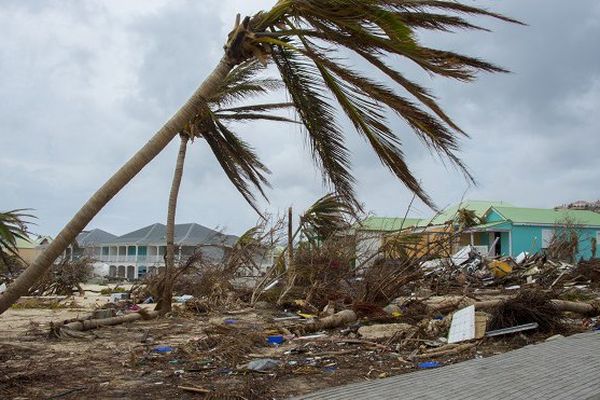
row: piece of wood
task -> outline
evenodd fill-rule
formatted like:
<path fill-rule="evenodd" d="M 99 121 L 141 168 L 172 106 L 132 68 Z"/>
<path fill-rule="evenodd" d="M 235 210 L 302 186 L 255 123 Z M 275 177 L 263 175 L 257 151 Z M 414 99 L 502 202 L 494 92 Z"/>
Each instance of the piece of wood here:
<path fill-rule="evenodd" d="M 190 392 L 205 394 L 211 393 L 211 390 L 196 387 L 178 386 L 178 390 L 179 389 Z"/>
<path fill-rule="evenodd" d="M 65 324 L 56 324 L 55 327 L 65 328 L 77 331 L 85 331 L 95 329 L 99 327 L 117 325 L 136 321 L 142 319 L 155 319 L 159 314 L 154 311 L 146 311 L 143 313 L 137 312 L 128 314 L 121 316 L 102 319 L 92 319 L 76 321 Z"/>
<path fill-rule="evenodd" d="M 389 347 L 378 343 L 359 339 L 332 339 L 332 341 L 334 341 L 338 343 L 361 344 L 367 345 L 369 346 L 378 348 L 384 350 L 389 350 Z"/>
<path fill-rule="evenodd" d="M 419 359 L 424 359 L 435 358 L 439 357 L 446 356 L 456 355 L 473 348 L 476 346 L 476 343 L 469 343 L 465 344 L 457 345 L 454 347 L 443 350 L 438 350 L 434 352 L 429 352 L 425 354 L 418 355 L 414 358 Z"/>
<path fill-rule="evenodd" d="M 552 304 L 556 307 L 558 311 L 567 312 L 571 312 L 588 316 L 595 316 L 600 315 L 600 309 L 594 305 L 586 303 L 561 300 L 551 300 Z M 501 304 L 504 299 L 496 299 L 492 300 L 477 302 L 475 304 L 475 308 L 479 310 L 489 309 L 497 306 Z"/>
<path fill-rule="evenodd" d="M 331 316 L 319 319 L 306 325 L 306 330 L 309 332 L 313 332 L 318 331 L 324 329 L 330 329 L 340 327 L 355 322 L 358 318 L 357 314 L 351 310 L 343 310 Z"/>
<path fill-rule="evenodd" d="M 484 337 L 486 332 L 487 326 L 487 316 L 485 313 L 481 312 L 476 312 L 475 315 L 475 339 L 480 339 Z"/>
<path fill-rule="evenodd" d="M 600 315 L 600 308 L 588 303 L 568 301 L 562 300 L 552 300 L 552 302 L 559 311 L 563 311 L 576 313 L 589 316 L 596 316 Z"/>

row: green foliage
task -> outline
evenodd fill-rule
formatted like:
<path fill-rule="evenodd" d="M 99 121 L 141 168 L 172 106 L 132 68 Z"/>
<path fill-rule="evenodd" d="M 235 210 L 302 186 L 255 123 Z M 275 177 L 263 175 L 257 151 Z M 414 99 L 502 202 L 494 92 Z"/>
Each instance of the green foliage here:
<path fill-rule="evenodd" d="M 485 30 L 463 19 L 465 15 L 487 16 L 509 22 L 519 22 L 493 12 L 452 1 L 412 0 L 280 0 L 270 11 L 257 14 L 251 21 L 250 27 L 256 37 L 255 42 L 263 47 L 267 45 L 301 121 L 306 129 L 313 156 L 323 173 L 324 180 L 332 184 L 338 194 L 348 203 L 358 205 L 354 192 L 354 180 L 350 170 L 349 153 L 345 145 L 345 134 L 336 119 L 338 112 L 335 102 L 370 145 L 383 164 L 426 204 L 434 205 L 406 163 L 400 136 L 390 128 L 387 118 L 390 111 L 403 120 L 432 151 L 450 162 L 472 180 L 470 173 L 456 154 L 458 147 L 458 139 L 465 134 L 443 111 L 429 91 L 406 78 L 388 63 L 392 56 L 399 56 L 416 64 L 430 74 L 463 81 L 472 81 L 478 72 L 507 72 L 502 68 L 482 60 L 447 51 L 430 48 L 421 44 L 416 35 L 417 28 L 447 32 L 458 29 Z M 342 59 L 349 52 L 358 55 L 393 82 L 395 86 L 388 86 L 350 68 Z M 398 95 L 397 89 L 404 91 L 414 99 Z"/>
<path fill-rule="evenodd" d="M 30 211 L 26 209 L 17 209 L 12 211 L 0 212 L 0 257 L 6 265 L 8 263 L 7 256 L 8 255 L 18 256 L 17 245 L 17 239 L 29 240 L 27 233 L 28 218 L 36 218 L 32 215 L 24 212 L 25 211 Z"/>
<path fill-rule="evenodd" d="M 334 194 L 327 194 L 310 206 L 300 218 L 301 231 L 310 241 L 326 239 L 350 226 L 348 220 L 354 215 L 354 211 L 344 200 L 340 195 Z"/>
<path fill-rule="evenodd" d="M 477 216 L 474 210 L 470 210 L 465 208 L 461 208 L 457 210 L 454 223 L 455 222 L 458 226 L 459 231 L 481 224 L 485 223 L 483 219 Z"/>
<path fill-rule="evenodd" d="M 257 190 L 266 199 L 263 186 L 270 186 L 266 177 L 271 172 L 259 159 L 254 149 L 234 132 L 229 124 L 235 122 L 244 122 L 262 120 L 291 123 L 296 121 L 272 113 L 292 106 L 292 103 L 276 103 L 254 104 L 231 107 L 236 103 L 275 90 L 282 87 L 282 82 L 274 79 L 263 79 L 254 77 L 264 68 L 257 60 L 249 60 L 235 67 L 221 83 L 215 93 L 203 106 L 197 117 L 186 129 L 184 133 L 192 137 L 200 137 L 204 138 L 229 179 L 250 205 L 258 212 L 255 204 L 256 200 L 253 189 Z"/>

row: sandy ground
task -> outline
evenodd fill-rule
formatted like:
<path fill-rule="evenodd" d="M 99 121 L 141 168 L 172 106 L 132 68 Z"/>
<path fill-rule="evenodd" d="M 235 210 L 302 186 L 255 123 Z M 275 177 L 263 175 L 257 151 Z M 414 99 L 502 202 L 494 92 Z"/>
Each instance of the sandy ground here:
<path fill-rule="evenodd" d="M 417 363 L 409 361 L 410 355 L 427 341 L 416 336 L 404 344 L 353 342 L 339 330 L 326 332 L 323 338 L 300 341 L 289 336 L 283 345 L 275 347 L 266 342 L 267 335 L 288 333 L 298 321 L 281 322 L 273 319 L 282 316 L 282 310 L 258 310 L 234 307 L 200 315 L 179 309 L 169 317 L 102 328 L 75 336 L 64 334 L 58 337 L 50 335 L 49 323 L 75 318 L 83 318 L 108 301 L 108 297 L 89 291 L 83 297 L 77 296 L 62 301 L 70 307 L 57 309 L 12 309 L 0 316 L 0 399 L 175 399 L 281 399 L 347 383 L 383 378 L 417 370 Z M 545 339 L 544 335 L 527 337 L 522 335 L 505 340 L 482 340 L 473 350 L 439 360 L 444 365 L 478 357 L 490 356 Z M 279 365 L 267 371 L 253 372 L 244 367 L 249 361 L 272 357 Z M 185 391 L 182 387 L 201 388 L 209 392 L 205 395 Z M 102 287 L 91 286 L 85 289 L 98 292 Z M 170 347 L 168 352 L 156 351 L 165 346 Z"/>

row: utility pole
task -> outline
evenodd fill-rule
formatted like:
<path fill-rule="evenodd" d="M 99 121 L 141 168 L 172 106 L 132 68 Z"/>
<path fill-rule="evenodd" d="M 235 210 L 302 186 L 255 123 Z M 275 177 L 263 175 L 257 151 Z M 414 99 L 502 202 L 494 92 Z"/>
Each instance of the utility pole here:
<path fill-rule="evenodd" d="M 288 212 L 288 252 L 287 256 L 288 260 L 287 267 L 290 268 L 292 264 L 293 256 L 293 217 L 292 213 L 293 211 L 292 207 L 289 207 Z"/>

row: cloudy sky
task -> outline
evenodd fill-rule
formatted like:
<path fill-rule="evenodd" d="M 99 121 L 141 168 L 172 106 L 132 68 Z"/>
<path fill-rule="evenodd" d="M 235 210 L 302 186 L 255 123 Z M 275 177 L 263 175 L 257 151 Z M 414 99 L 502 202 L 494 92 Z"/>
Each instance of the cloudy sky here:
<path fill-rule="evenodd" d="M 0 8 L 0 209 L 33 208 L 39 219 L 34 231 L 54 236 L 90 195 L 154 133 L 188 97 L 220 58 L 223 42 L 237 11 L 247 15 L 271 6 L 275 0 L 46 0 L 2 0 Z M 438 206 L 443 207 L 465 198 L 504 200 L 521 206 L 548 207 L 578 199 L 600 199 L 600 50 L 600 1 L 578 0 L 576 4 L 558 0 L 464 0 L 508 14 L 529 24 L 528 28 L 485 20 L 477 21 L 492 29 L 494 33 L 423 34 L 421 39 L 429 45 L 485 58 L 510 69 L 512 74 L 483 76 L 475 83 L 466 85 L 431 77 L 403 62 L 407 75 L 434 90 L 446 110 L 472 137 L 462 143 L 462 157 L 476 176 L 478 186 L 470 187 L 459 172 L 447 168 L 426 150 L 406 127 L 395 120 L 394 127 L 401 136 L 409 163 Z M 253 145 L 273 172 L 269 203 L 262 206 L 274 214 L 290 205 L 300 210 L 326 192 L 309 156 L 303 134 L 299 128 L 263 123 L 236 128 Z M 254 223 L 257 217 L 232 187 L 202 140 L 191 145 L 182 188 L 177 222 L 196 222 L 238 234 Z M 174 142 L 126 188 L 89 224 L 118 234 L 166 219 L 166 202 L 178 144 Z M 349 129 L 352 160 L 360 197 L 366 209 L 380 215 L 403 215 L 412 195 L 379 164 L 368 147 Z M 425 217 L 432 211 L 416 203 L 410 214 Z"/>

